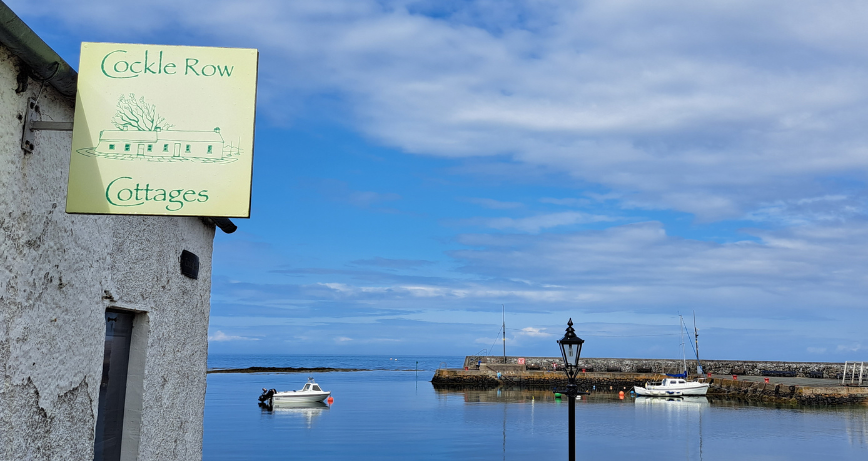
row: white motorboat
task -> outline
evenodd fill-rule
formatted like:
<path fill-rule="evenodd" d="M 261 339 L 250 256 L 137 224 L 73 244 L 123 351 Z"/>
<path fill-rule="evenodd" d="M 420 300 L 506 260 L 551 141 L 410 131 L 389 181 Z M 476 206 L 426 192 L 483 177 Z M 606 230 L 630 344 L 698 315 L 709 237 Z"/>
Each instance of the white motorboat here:
<path fill-rule="evenodd" d="M 688 381 L 683 378 L 674 378 L 670 377 L 658 382 L 646 382 L 645 386 L 634 386 L 634 390 L 637 396 L 656 397 L 702 396 L 705 396 L 709 387 L 709 383 L 697 381 Z"/>
<path fill-rule="evenodd" d="M 311 377 L 301 390 L 285 391 L 276 392 L 272 391 L 264 392 L 259 401 L 263 401 L 264 396 L 266 400 L 270 400 L 272 404 L 276 405 L 300 402 L 322 402 L 330 396 L 330 392 L 322 390 L 320 386 Z"/>

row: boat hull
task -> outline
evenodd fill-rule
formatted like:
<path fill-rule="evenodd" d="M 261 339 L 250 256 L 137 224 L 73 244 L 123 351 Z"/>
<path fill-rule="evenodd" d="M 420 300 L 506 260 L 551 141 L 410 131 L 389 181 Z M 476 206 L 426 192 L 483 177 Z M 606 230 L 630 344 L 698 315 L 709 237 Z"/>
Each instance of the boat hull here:
<path fill-rule="evenodd" d="M 683 385 L 673 386 L 647 386 L 649 387 L 634 386 L 634 391 L 638 396 L 660 397 L 683 396 L 706 396 L 709 386 L 707 383 L 696 383 L 694 382 Z"/>
<path fill-rule="evenodd" d="M 291 392 L 278 392 L 273 395 L 272 400 L 274 404 L 282 404 L 298 402 L 298 403 L 311 402 L 322 402 L 330 396 L 330 392 L 305 392 L 293 391 Z"/>
<path fill-rule="evenodd" d="M 635 386 L 634 391 L 637 396 L 648 397 L 681 397 L 683 392 L 676 390 L 669 390 L 649 389 L 639 386 Z"/>

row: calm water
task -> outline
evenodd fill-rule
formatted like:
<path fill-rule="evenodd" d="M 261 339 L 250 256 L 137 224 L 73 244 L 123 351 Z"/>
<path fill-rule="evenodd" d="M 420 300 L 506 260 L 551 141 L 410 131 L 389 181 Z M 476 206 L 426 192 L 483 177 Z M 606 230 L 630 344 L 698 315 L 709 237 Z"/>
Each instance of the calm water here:
<path fill-rule="evenodd" d="M 367 460 L 519 460 L 567 459 L 567 407 L 546 391 L 436 391 L 429 381 L 435 368 L 444 360 L 451 367 L 461 366 L 463 358 L 371 357 L 210 357 L 210 367 L 279 366 L 321 366 L 377 369 L 369 372 L 322 373 L 314 376 L 324 389 L 332 391 L 334 404 L 320 407 L 261 409 L 255 402 L 261 388 L 299 389 L 307 379 L 305 374 L 211 374 L 208 378 L 205 413 L 204 460 Z M 577 402 L 577 459 L 686 460 L 868 460 L 868 407 L 824 409 L 753 406 L 718 400 L 696 399 L 679 401 L 620 399 L 615 395 L 596 394 Z M 400 370 L 414 369 L 418 359 L 421 372 Z"/>

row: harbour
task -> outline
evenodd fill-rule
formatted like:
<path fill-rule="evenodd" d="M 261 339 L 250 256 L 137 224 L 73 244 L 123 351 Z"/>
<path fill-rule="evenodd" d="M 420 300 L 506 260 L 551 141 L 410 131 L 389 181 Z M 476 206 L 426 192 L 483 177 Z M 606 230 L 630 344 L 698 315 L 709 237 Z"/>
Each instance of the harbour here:
<path fill-rule="evenodd" d="M 844 363 L 732 361 L 706 360 L 702 362 L 705 375 L 693 375 L 709 383 L 709 395 L 752 401 L 790 405 L 868 405 L 868 383 L 863 379 L 859 386 L 858 372 L 852 378 L 843 376 Z M 565 386 L 568 382 L 563 372 L 558 369 L 561 358 L 551 357 L 515 357 L 467 356 L 462 368 L 437 368 L 431 382 L 436 388 L 465 387 L 485 389 L 508 387 L 551 389 Z M 589 358 L 582 360 L 583 371 L 576 376 L 577 388 L 583 392 L 629 392 L 635 386 L 643 386 L 646 382 L 658 380 L 667 373 L 677 371 L 682 361 L 671 359 L 627 359 Z"/>
<path fill-rule="evenodd" d="M 315 373 L 313 377 L 335 396 L 331 405 L 266 409 L 256 405 L 256 395 L 261 387 L 298 388 L 307 378 L 308 373 L 209 373 L 205 412 L 204 460 L 285 460 L 289 451 L 296 459 L 325 459 L 400 460 L 405 459 L 522 460 L 534 457 L 565 459 L 567 454 L 566 399 L 557 399 L 550 388 L 509 385 L 487 388 L 437 385 L 431 382 L 442 362 L 450 370 L 463 369 L 463 357 L 400 357 L 398 361 L 385 357 L 274 356 L 270 359 L 245 357 L 211 358 L 214 367 L 236 368 L 264 364 L 369 369 L 365 371 Z M 714 394 L 706 397 L 673 399 L 619 398 L 619 393 L 598 387 L 597 391 L 576 400 L 576 425 L 577 459 L 715 460 L 730 459 L 815 459 L 829 457 L 844 460 L 862 460 L 868 453 L 868 407 L 861 405 L 786 405 Z M 738 382 L 759 378 L 739 376 Z"/>

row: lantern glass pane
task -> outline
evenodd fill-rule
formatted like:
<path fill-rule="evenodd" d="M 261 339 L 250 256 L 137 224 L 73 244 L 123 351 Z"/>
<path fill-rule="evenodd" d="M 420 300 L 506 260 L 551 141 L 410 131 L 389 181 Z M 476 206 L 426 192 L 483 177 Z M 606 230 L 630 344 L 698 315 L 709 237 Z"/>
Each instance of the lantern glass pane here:
<path fill-rule="evenodd" d="M 578 360 L 577 353 L 578 347 L 574 344 L 568 344 L 566 348 L 565 347 L 565 352 L 567 364 L 572 366 L 576 364 Z"/>

